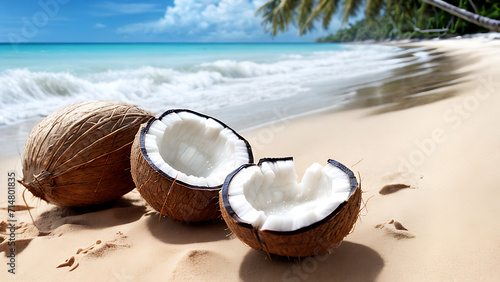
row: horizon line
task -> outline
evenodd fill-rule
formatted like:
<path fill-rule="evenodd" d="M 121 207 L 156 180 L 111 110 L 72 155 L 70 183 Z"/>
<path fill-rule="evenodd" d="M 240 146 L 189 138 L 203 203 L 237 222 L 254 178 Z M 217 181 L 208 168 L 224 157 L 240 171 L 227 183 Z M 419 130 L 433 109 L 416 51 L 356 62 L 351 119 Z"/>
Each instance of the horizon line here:
<path fill-rule="evenodd" d="M 315 42 L 317 41 L 305 42 L 301 41 L 295 42 L 269 42 L 265 41 L 247 42 L 244 41 L 240 42 L 234 41 L 236 42 L 223 42 L 225 41 L 217 42 L 201 42 L 179 41 L 172 42 L 15 42 L 17 43 L 9 42 L 0 42 L 0 45 L 18 45 L 41 44 L 187 44 L 185 43 L 194 44 L 297 44 L 320 43 L 325 43 L 323 42 Z"/>

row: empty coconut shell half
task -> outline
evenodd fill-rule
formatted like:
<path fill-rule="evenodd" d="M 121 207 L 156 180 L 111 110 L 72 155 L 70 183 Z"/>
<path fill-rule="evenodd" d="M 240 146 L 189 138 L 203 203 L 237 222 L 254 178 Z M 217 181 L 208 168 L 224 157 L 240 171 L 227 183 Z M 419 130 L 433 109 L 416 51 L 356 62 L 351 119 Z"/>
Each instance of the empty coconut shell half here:
<path fill-rule="evenodd" d="M 249 143 L 241 136 L 229 127 L 217 119 L 187 109 L 174 109 L 166 112 L 159 117 L 151 120 L 137 133 L 131 152 L 131 170 L 134 181 L 138 190 L 144 199 L 158 212 L 180 222 L 200 222 L 220 218 L 220 211 L 218 203 L 219 192 L 227 175 L 242 165 L 253 162 L 253 156 Z"/>
<path fill-rule="evenodd" d="M 99 204 L 113 200 L 132 190 L 135 186 L 130 175 L 130 150 L 134 137 L 140 126 L 154 115 L 136 106 L 120 102 L 110 101 L 98 101 L 73 104 L 56 111 L 44 119 L 32 130 L 24 148 L 22 155 L 23 179 L 19 182 L 23 185 L 34 195 L 46 201 L 56 205 L 78 207 Z"/>
<path fill-rule="evenodd" d="M 297 184 L 297 178 L 292 158 L 266 158 L 259 161 L 258 165 L 248 164 L 242 166 L 233 172 L 226 178 L 220 197 L 220 206 L 224 220 L 235 235 L 246 244 L 257 250 L 264 250 L 269 254 L 273 254 L 289 257 L 302 257 L 321 254 L 328 252 L 348 235 L 357 219 L 360 210 L 361 192 L 356 179 L 352 171 L 336 161 L 330 159 L 324 167 L 319 164 L 314 164 L 307 169 L 301 182 Z"/>

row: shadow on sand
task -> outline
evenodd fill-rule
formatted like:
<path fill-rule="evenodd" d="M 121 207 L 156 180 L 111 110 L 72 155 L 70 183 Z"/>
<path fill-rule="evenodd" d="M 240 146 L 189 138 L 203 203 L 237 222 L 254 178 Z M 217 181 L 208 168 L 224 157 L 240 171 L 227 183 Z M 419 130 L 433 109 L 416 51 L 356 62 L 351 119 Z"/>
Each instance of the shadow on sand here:
<path fill-rule="evenodd" d="M 147 220 L 147 225 L 152 235 L 163 242 L 173 244 L 185 244 L 207 242 L 217 241 L 226 239 L 230 232 L 225 223 L 221 220 L 211 221 L 199 223 L 184 223 L 176 222 L 169 218 L 163 217 L 159 220 L 159 214 L 155 211 Z"/>
<path fill-rule="evenodd" d="M 139 220 L 144 214 L 147 208 L 143 205 L 137 203 L 141 201 L 122 197 L 107 203 L 86 207 L 73 208 L 57 206 L 39 215 L 35 221 L 35 224 L 43 235 L 51 232 L 62 225 L 67 224 L 81 225 L 90 228 L 102 228 L 120 225 Z"/>
<path fill-rule="evenodd" d="M 246 256 L 240 268 L 240 278 L 244 281 L 334 281 L 374 281 L 384 266 L 384 262 L 381 256 L 372 249 L 360 244 L 348 242 L 343 242 L 339 247 L 333 250 L 332 254 L 312 257 L 289 261 L 287 258 L 275 256 L 269 258 L 266 253 L 260 251 L 250 250 Z"/>
<path fill-rule="evenodd" d="M 64 225 L 69 225 L 78 226 L 85 228 L 96 229 L 120 225 L 132 222 L 141 218 L 146 210 L 145 205 L 140 205 L 140 201 L 121 197 L 122 198 L 103 204 L 80 208 L 74 208 L 54 206 L 51 209 L 44 212 L 39 215 L 33 214 L 36 219 L 33 224 L 31 221 L 27 222 L 20 222 L 16 223 L 16 237 L 15 244 L 16 254 L 22 253 L 34 238 L 50 235 L 54 235 L 54 231 L 58 228 Z M 7 230 L 1 226 L 0 231 L 0 253 L 4 252 L 6 257 L 11 247 L 8 243 L 7 238 Z M 20 211 L 31 210 L 32 207 L 19 206 L 15 208 Z"/>

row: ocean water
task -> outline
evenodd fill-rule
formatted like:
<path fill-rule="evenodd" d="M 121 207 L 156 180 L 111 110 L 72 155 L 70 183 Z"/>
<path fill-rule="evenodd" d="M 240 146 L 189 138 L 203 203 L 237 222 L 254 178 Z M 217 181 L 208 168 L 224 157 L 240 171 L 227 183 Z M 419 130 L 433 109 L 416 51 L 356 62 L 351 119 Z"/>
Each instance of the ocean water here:
<path fill-rule="evenodd" d="M 0 126 L 18 123 L 29 119 L 46 116 L 56 109 L 75 102 L 104 99 L 125 101 L 136 104 L 156 113 L 160 113 L 170 108 L 189 108 L 205 112 L 214 112 L 259 101 L 266 102 L 304 94 L 311 91 L 311 86 L 327 82 L 333 85 L 339 85 L 349 79 L 355 78 L 357 84 L 362 84 L 366 75 L 389 76 L 391 70 L 401 67 L 413 58 L 393 58 L 406 51 L 393 46 L 326 44 L 175 44 L 29 44 L 17 46 L 17 50 L 8 44 L 0 45 Z M 338 99 L 339 105 L 343 99 L 340 92 Z"/>
<path fill-rule="evenodd" d="M 368 106 L 394 101 L 386 98 L 384 90 L 369 88 L 396 80 L 404 87 L 412 79 L 426 74 L 433 78 L 432 69 L 436 64 L 432 59 L 432 51 L 421 48 L 406 49 L 388 45 L 364 44 L 327 44 L 303 43 L 293 44 L 185 43 L 164 43 L 158 44 L 24 44 L 14 47 L 8 44 L 0 44 L 0 155 L 19 154 L 33 126 L 56 109 L 77 102 L 93 100 L 117 100 L 132 103 L 158 114 L 172 108 L 187 108 L 208 114 L 220 119 L 237 130 L 242 130 L 290 117 L 328 109 L 348 108 L 360 101 Z M 419 87 L 411 86 L 405 91 L 393 90 L 397 97 L 408 95 Z M 419 80 L 418 86 L 429 78 Z"/>

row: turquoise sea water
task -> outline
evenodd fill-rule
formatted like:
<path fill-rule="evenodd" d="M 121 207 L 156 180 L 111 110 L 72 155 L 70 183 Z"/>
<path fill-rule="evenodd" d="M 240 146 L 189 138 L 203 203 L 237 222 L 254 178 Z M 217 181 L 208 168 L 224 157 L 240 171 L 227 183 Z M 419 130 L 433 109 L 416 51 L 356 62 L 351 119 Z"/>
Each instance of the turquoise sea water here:
<path fill-rule="evenodd" d="M 19 154 L 33 126 L 56 109 L 77 102 L 95 100 L 117 100 L 132 103 L 158 114 L 172 108 L 188 108 L 214 116 L 236 129 L 240 130 L 311 112 L 334 108 L 343 108 L 361 99 L 387 101 L 379 90 L 365 90 L 370 86 L 383 84 L 398 79 L 404 84 L 413 77 L 430 72 L 428 52 L 417 48 L 407 49 L 386 45 L 300 44 L 181 43 L 157 44 L 27 44 L 14 46 L 0 43 L 0 155 Z"/>
<path fill-rule="evenodd" d="M 346 48 L 341 44 L 286 44 L 211 43 L 133 43 L 131 44 L 26 44 L 14 46 L 7 44 L 0 44 L 0 71 L 11 69 L 24 68 L 34 71 L 65 71 L 79 73 L 99 72 L 109 70 L 116 70 L 147 66 L 163 68 L 183 69 L 187 70 L 200 64 L 222 60 L 250 61 L 257 63 L 268 63 L 286 59 L 288 55 L 308 55 L 313 52 L 330 51 L 339 51 Z"/>
<path fill-rule="evenodd" d="M 294 96 L 310 95 L 311 86 L 323 84 L 340 85 L 350 79 L 355 79 L 357 83 L 363 83 L 366 76 L 375 75 L 381 77 L 390 75 L 390 71 L 405 64 L 409 58 L 394 58 L 404 50 L 391 46 L 327 44 L 230 44 L 167 43 L 161 44 L 29 44 L 13 46 L 6 44 L 0 45 L 0 126 L 18 123 L 29 119 L 42 117 L 61 107 L 75 102 L 102 99 L 118 100 L 137 104 L 156 113 L 160 113 L 170 108 L 190 108 L 205 112 L 230 111 L 232 107 L 258 102 L 264 103 Z M 338 103 L 345 99 L 339 92 Z"/>

